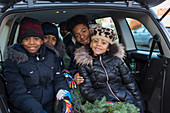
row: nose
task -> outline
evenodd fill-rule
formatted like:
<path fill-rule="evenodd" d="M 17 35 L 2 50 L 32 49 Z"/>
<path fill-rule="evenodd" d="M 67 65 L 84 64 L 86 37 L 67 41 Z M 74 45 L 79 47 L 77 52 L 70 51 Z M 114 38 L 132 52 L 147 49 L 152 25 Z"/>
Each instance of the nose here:
<path fill-rule="evenodd" d="M 101 42 L 99 40 L 96 45 L 99 46 L 101 45 Z"/>
<path fill-rule="evenodd" d="M 32 37 L 30 40 L 30 44 L 35 44 L 34 39 Z"/>
<path fill-rule="evenodd" d="M 80 34 L 80 38 L 83 39 L 84 39 L 84 35 L 82 34 Z"/>
<path fill-rule="evenodd" d="M 52 44 L 52 39 L 50 37 L 47 42 L 51 44 Z"/>

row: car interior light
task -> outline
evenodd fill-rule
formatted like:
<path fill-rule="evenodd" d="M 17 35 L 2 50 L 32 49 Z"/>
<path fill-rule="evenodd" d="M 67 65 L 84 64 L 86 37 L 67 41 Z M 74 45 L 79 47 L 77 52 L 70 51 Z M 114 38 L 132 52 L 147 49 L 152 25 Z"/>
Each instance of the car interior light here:
<path fill-rule="evenodd" d="M 68 11 L 63 11 L 63 13 L 66 13 Z"/>
<path fill-rule="evenodd" d="M 61 13 L 58 11 L 56 11 L 56 13 Z"/>

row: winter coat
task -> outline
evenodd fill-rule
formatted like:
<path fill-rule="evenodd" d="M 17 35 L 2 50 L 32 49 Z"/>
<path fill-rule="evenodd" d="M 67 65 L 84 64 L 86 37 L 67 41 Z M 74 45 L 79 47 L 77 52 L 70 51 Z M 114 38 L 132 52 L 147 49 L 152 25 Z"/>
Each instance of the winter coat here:
<path fill-rule="evenodd" d="M 16 44 L 8 49 L 8 57 L 5 62 L 4 67 L 5 65 L 5 69 L 4 74 L 7 81 L 6 88 L 7 86 L 7 91 L 9 96 L 9 100 L 10 106 L 12 113 L 38 113 L 43 109 L 49 113 L 53 113 L 54 104 L 55 98 L 56 93 L 61 89 L 65 89 L 68 90 L 68 86 L 63 76 L 59 65 L 57 62 L 57 53 L 52 50 L 52 49 L 47 47 L 43 45 L 41 47 L 39 53 L 29 53 L 25 51 L 25 50 L 20 44 Z"/>
<path fill-rule="evenodd" d="M 57 40 L 56 45 L 54 47 L 45 43 L 44 44 L 45 46 L 49 48 L 56 53 L 57 59 L 57 61 L 61 67 L 61 69 L 64 69 L 65 68 L 63 60 L 63 58 L 66 54 L 66 52 L 64 44 L 62 41 L 63 40 L 58 39 L 60 40 Z"/>
<path fill-rule="evenodd" d="M 70 42 L 72 42 L 72 33 L 68 32 L 63 38 L 63 41 L 66 48 L 67 48 Z"/>
<path fill-rule="evenodd" d="M 83 47 L 83 45 L 77 42 L 75 43 L 77 44 L 74 44 L 70 45 L 69 49 L 70 53 L 68 54 L 71 60 L 70 59 L 70 64 L 68 69 L 73 77 L 78 71 L 78 66 L 76 65 L 76 61 L 74 60 L 75 56 L 75 53 L 74 55 L 75 50 L 81 47 L 82 45 Z"/>
<path fill-rule="evenodd" d="M 116 44 L 114 44 L 117 49 L 111 58 L 107 52 L 101 55 L 96 56 L 90 55 L 88 51 L 86 50 L 84 46 L 76 50 L 75 54 L 75 58 L 76 62 L 79 66 L 79 74 L 85 79 L 83 83 L 81 84 L 80 85 L 80 91 L 83 97 L 90 102 L 94 102 L 96 100 L 100 100 L 105 96 L 107 100 L 107 101 L 111 101 L 115 102 L 118 101 L 127 102 L 135 105 L 143 110 L 145 109 L 144 101 L 143 100 L 141 94 L 137 85 L 134 78 L 130 72 L 128 68 L 123 61 L 122 58 L 124 56 L 124 52 L 123 47 L 119 44 L 114 43 Z"/>

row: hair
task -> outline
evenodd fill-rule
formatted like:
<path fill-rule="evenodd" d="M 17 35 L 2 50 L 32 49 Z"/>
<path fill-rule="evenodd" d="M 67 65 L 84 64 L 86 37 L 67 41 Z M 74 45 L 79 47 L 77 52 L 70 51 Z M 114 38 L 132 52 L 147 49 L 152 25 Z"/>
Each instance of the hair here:
<path fill-rule="evenodd" d="M 72 32 L 73 28 L 77 25 L 82 24 L 88 27 L 89 29 L 89 25 L 88 18 L 84 15 L 76 15 L 67 20 L 66 24 L 67 28 L 68 31 Z"/>
<path fill-rule="evenodd" d="M 64 21 L 62 22 L 60 22 L 58 26 L 59 27 L 64 27 L 62 28 L 66 29 L 66 22 Z"/>

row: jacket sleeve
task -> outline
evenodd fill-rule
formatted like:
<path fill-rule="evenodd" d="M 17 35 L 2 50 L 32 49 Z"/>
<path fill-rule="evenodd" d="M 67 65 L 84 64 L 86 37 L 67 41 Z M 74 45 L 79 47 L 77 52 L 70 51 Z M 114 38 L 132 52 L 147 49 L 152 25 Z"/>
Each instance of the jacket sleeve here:
<path fill-rule="evenodd" d="M 8 59 L 5 61 L 4 68 L 5 66 L 4 75 L 7 81 L 6 88 L 7 86 L 7 91 L 9 96 L 9 100 L 12 105 L 18 109 L 19 109 L 25 112 L 34 113 L 38 113 L 40 112 L 42 108 L 41 104 L 37 101 L 30 95 L 27 93 L 29 93 L 26 88 L 24 84 L 24 80 L 21 74 L 20 73 L 18 66 L 17 68 L 17 64 L 16 62 L 12 62 L 12 61 Z"/>
<path fill-rule="evenodd" d="M 63 58 L 59 57 L 57 57 L 57 61 L 59 64 L 61 68 L 61 69 L 65 69 L 64 62 L 63 63 Z"/>
<path fill-rule="evenodd" d="M 140 107 L 140 109 L 145 110 L 145 105 L 143 100 L 142 97 L 141 93 L 138 86 L 137 85 L 137 84 L 133 76 L 129 70 L 129 69 L 126 65 L 124 61 L 121 59 L 119 59 L 118 64 L 119 62 L 120 71 L 123 83 L 127 88 L 133 95 L 137 102 Z"/>
<path fill-rule="evenodd" d="M 67 52 L 67 53 L 70 58 L 70 63 L 68 69 L 74 79 L 74 75 L 78 72 L 78 66 L 76 65 L 76 61 L 74 60 L 75 54 L 74 55 L 75 49 L 75 45 L 73 44 L 69 46 L 68 45 Z"/>
<path fill-rule="evenodd" d="M 80 83 L 80 92 L 85 99 L 92 103 L 96 100 L 101 100 L 105 95 L 102 93 L 94 89 L 90 80 L 88 71 L 89 67 L 90 66 L 79 66 L 79 71 L 80 77 L 81 75 L 84 79 L 84 81 L 81 85 Z M 107 97 L 106 98 L 107 100 Z"/>
<path fill-rule="evenodd" d="M 57 63 L 56 62 L 57 65 L 54 76 L 54 88 L 56 95 L 60 89 L 64 89 L 69 91 L 69 88 L 65 78 L 64 77 L 64 76 L 61 69 L 60 65 Z"/>

